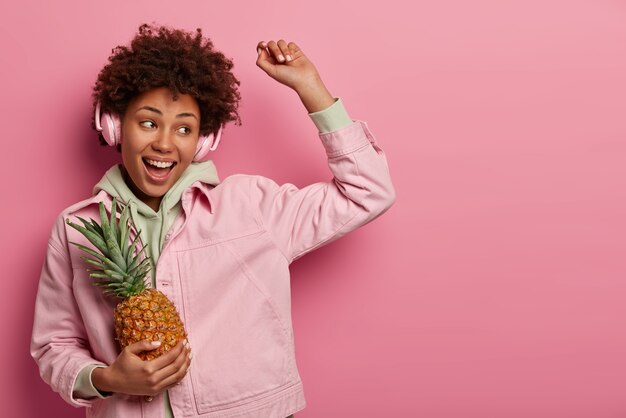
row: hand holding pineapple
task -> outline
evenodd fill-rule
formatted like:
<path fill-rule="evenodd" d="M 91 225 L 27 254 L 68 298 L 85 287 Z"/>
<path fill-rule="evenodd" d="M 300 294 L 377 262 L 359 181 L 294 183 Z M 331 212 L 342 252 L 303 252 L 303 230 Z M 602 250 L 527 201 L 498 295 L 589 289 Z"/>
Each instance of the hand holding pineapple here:
<path fill-rule="evenodd" d="M 96 368 L 92 373 L 92 382 L 99 391 L 122 393 L 132 395 L 147 395 L 154 396 L 174 386 L 184 378 L 190 365 L 191 357 L 191 352 L 185 344 L 181 342 L 168 352 L 151 361 L 144 361 L 137 354 L 158 348 L 149 341 L 145 340 L 126 346 L 114 362 L 108 368 Z"/>

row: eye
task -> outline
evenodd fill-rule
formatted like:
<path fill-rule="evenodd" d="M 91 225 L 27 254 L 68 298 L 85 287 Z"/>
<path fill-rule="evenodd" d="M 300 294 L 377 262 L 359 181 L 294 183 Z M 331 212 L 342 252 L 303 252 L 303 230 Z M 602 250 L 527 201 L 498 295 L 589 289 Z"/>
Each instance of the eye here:
<path fill-rule="evenodd" d="M 178 128 L 178 132 L 186 135 L 191 133 L 191 129 L 189 127 L 185 126 Z"/>
<path fill-rule="evenodd" d="M 156 125 L 153 121 L 149 120 L 144 121 L 140 122 L 140 125 L 143 127 L 151 129 L 156 127 Z"/>

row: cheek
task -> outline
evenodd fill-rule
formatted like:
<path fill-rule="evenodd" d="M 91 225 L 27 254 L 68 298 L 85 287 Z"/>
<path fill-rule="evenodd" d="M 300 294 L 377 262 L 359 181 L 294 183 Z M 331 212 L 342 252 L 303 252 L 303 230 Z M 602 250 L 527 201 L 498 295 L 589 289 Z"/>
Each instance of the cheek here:
<path fill-rule="evenodd" d="M 190 162 L 192 161 L 197 149 L 197 145 L 198 141 L 196 138 L 196 140 L 189 142 L 191 143 L 186 143 L 182 149 L 181 147 L 181 160 L 184 156 L 184 160 Z"/>
<path fill-rule="evenodd" d="M 125 167 L 128 173 L 135 177 L 137 172 L 140 172 L 142 169 L 141 165 L 143 164 L 140 157 L 140 152 L 133 143 L 129 141 L 130 142 L 122 142 L 121 147 L 121 158 L 123 166 Z"/>
<path fill-rule="evenodd" d="M 123 142 L 121 149 L 121 153 L 122 161 L 126 166 L 132 159 L 132 155 L 134 154 L 127 144 L 126 146 Z"/>
<path fill-rule="evenodd" d="M 133 134 L 133 132 L 127 132 L 122 136 L 121 145 L 121 150 L 123 158 L 130 160 L 141 154 L 143 150 L 147 144 L 147 140 L 140 135 Z"/>

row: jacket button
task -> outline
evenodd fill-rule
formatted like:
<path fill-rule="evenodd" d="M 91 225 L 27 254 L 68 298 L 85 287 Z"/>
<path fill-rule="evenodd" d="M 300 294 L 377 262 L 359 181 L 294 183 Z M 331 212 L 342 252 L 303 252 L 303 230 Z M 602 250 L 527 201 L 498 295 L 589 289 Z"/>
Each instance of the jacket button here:
<path fill-rule="evenodd" d="M 148 396 L 148 395 L 144 397 L 144 399 L 146 402 L 150 402 L 154 399 L 153 396 Z"/>

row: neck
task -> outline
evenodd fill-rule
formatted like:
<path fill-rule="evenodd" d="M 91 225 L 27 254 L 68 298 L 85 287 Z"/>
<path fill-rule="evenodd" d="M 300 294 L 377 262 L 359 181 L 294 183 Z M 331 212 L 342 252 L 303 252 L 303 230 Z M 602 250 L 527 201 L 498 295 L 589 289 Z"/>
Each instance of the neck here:
<path fill-rule="evenodd" d="M 147 195 L 140 190 L 134 183 L 128 174 L 124 166 L 121 164 L 121 171 L 124 181 L 136 197 L 156 212 L 158 212 L 161 202 L 162 196 L 155 197 Z"/>

